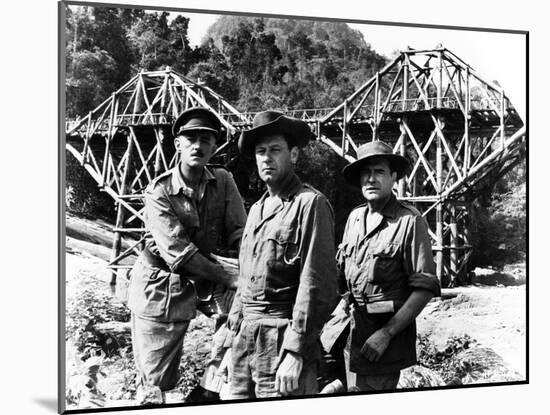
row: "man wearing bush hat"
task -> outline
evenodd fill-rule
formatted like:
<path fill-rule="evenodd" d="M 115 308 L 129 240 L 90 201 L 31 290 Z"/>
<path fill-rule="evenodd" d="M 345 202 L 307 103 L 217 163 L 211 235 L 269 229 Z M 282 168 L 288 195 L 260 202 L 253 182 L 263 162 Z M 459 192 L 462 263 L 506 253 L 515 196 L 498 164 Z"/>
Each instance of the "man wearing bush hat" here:
<path fill-rule="evenodd" d="M 299 180 L 294 171 L 300 148 L 307 144 L 312 134 L 307 123 L 275 111 L 264 111 L 255 116 L 252 129 L 242 132 L 238 144 L 242 156 L 255 158 L 259 176 L 266 186 L 267 192 L 251 207 L 243 235 L 239 257 L 240 274 L 237 293 L 228 319 L 231 335 L 227 344 L 232 349 L 229 355 L 230 398 L 237 399 L 313 394 L 318 393 L 316 377 L 320 353 L 318 338 L 320 329 L 328 317 L 337 297 L 333 210 L 325 196 Z"/>
<path fill-rule="evenodd" d="M 405 157 L 393 153 L 392 148 L 382 141 L 373 141 L 358 147 L 357 160 L 343 169 L 344 178 L 351 185 L 361 190 L 366 203 L 353 210 L 348 218 L 343 237 L 337 253 L 337 263 L 340 276 L 345 278 L 349 291 L 349 318 L 336 314 L 323 332 L 322 339 L 326 349 L 325 340 L 336 339 L 335 333 L 329 333 L 339 328 L 341 333 L 351 318 L 350 332 L 344 352 L 348 390 L 370 391 L 374 390 L 395 389 L 399 380 L 400 370 L 416 363 L 416 332 L 415 319 L 432 297 L 440 295 L 440 285 L 435 273 L 435 267 L 426 221 L 412 205 L 398 201 L 392 190 L 396 182 L 404 176 L 410 164 Z"/>
<path fill-rule="evenodd" d="M 178 370 L 182 354 L 183 340 L 191 319 L 195 317 L 197 306 L 197 285 L 207 281 L 235 289 L 237 271 L 209 259 L 210 254 L 219 249 L 237 249 L 239 244 L 246 219 L 243 203 L 231 174 L 226 169 L 206 165 L 216 148 L 216 140 L 220 131 L 220 121 L 214 113 L 205 108 L 195 107 L 185 111 L 177 118 L 172 129 L 176 151 L 179 155 L 179 164 L 153 180 L 145 191 L 145 247 L 138 258 L 131 272 L 128 305 L 132 313 L 132 334 L 133 350 L 138 376 L 138 399 L 143 403 L 160 403 L 164 400 L 162 392 L 174 388 L 178 380 Z"/>

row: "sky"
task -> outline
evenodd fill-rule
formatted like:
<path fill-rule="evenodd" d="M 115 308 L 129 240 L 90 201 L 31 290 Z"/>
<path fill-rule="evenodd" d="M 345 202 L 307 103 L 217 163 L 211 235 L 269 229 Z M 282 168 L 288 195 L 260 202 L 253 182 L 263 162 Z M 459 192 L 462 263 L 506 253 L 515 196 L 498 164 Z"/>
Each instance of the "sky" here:
<path fill-rule="evenodd" d="M 415 49 L 432 49 L 441 44 L 467 63 L 485 79 L 489 81 L 496 80 L 503 88 L 505 92 L 520 115 L 524 119 L 526 96 L 526 45 L 525 36 L 521 34 L 499 33 L 489 32 L 423 28 L 351 23 L 351 27 L 360 31 L 374 50 L 383 55 L 391 56 L 394 51 L 405 49 L 409 46 Z M 191 13 L 181 13 L 190 18 L 188 35 L 192 45 L 199 45 L 207 29 L 220 16 L 213 14 Z"/>

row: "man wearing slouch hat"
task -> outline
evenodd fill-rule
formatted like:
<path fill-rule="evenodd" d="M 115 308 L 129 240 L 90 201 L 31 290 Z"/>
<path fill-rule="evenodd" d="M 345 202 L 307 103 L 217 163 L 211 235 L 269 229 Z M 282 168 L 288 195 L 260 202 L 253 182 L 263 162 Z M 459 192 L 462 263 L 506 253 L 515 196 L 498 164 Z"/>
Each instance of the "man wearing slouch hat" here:
<path fill-rule="evenodd" d="M 435 265 L 426 221 L 414 207 L 398 200 L 392 190 L 396 182 L 404 176 L 410 164 L 405 157 L 393 153 L 392 148 L 382 141 L 373 141 L 358 147 L 358 160 L 343 168 L 343 174 L 346 181 L 361 191 L 366 203 L 358 207 L 350 213 L 337 255 L 337 261 L 340 277 L 345 278 L 348 292 L 323 330 L 321 338 L 324 347 L 328 352 L 340 336 L 349 331 L 344 352 L 348 390 L 368 391 L 394 389 L 398 383 L 401 369 L 416 364 L 416 332 L 415 319 L 432 297 L 440 295 L 440 285 L 435 273 Z"/>
<path fill-rule="evenodd" d="M 266 184 L 267 192 L 251 207 L 243 235 L 239 257 L 240 274 L 238 288 L 228 321 L 230 332 L 226 345 L 231 347 L 228 359 L 231 399 L 260 398 L 317 393 L 317 366 L 321 357 L 319 342 L 319 332 L 334 305 L 337 295 L 333 211 L 325 196 L 310 186 L 301 182 L 293 170 L 301 148 L 307 144 L 312 134 L 307 124 L 300 120 L 286 116 L 276 111 L 266 111 L 255 115 L 252 129 L 243 132 L 239 140 L 239 150 L 244 157 L 255 157 L 259 177 Z"/>

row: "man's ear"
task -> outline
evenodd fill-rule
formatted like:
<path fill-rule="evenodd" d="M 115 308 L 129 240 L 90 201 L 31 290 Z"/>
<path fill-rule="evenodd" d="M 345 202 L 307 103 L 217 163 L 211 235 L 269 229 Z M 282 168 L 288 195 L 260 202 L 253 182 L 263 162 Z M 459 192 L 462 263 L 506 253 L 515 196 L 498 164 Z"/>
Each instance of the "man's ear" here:
<path fill-rule="evenodd" d="M 299 155 L 299 149 L 297 146 L 293 146 L 290 150 L 290 159 L 292 164 L 295 165 L 298 159 Z"/>
<path fill-rule="evenodd" d="M 179 151 L 180 149 L 180 145 L 181 145 L 179 137 L 180 136 L 176 136 L 174 139 L 174 144 L 176 151 Z"/>

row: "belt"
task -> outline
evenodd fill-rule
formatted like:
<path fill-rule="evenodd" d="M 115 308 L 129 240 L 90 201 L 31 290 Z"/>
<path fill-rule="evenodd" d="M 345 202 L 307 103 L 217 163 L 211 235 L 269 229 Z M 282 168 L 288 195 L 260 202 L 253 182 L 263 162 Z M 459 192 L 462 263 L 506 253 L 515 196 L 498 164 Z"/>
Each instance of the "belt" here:
<path fill-rule="evenodd" d="M 354 298 L 353 294 L 350 294 L 350 303 L 354 304 L 357 308 L 367 312 L 369 314 L 395 313 L 404 303 L 404 301 L 398 300 L 383 300 L 371 302 L 370 303 L 358 302 L 356 298 Z"/>
<path fill-rule="evenodd" d="M 293 307 L 293 303 L 282 303 L 278 304 L 243 304 L 243 318 L 245 319 L 252 320 L 262 318 L 276 318 L 291 319 Z"/>
<path fill-rule="evenodd" d="M 391 313 L 397 311 L 399 307 L 404 303 L 400 301 L 390 300 L 377 301 L 379 302 L 368 303 L 364 306 L 368 314 Z"/>
<path fill-rule="evenodd" d="M 163 270 L 170 271 L 170 270 L 166 262 L 160 257 L 152 253 L 149 249 L 150 248 L 145 247 L 141 252 L 143 259 L 145 259 L 151 266 L 163 269 Z"/>

